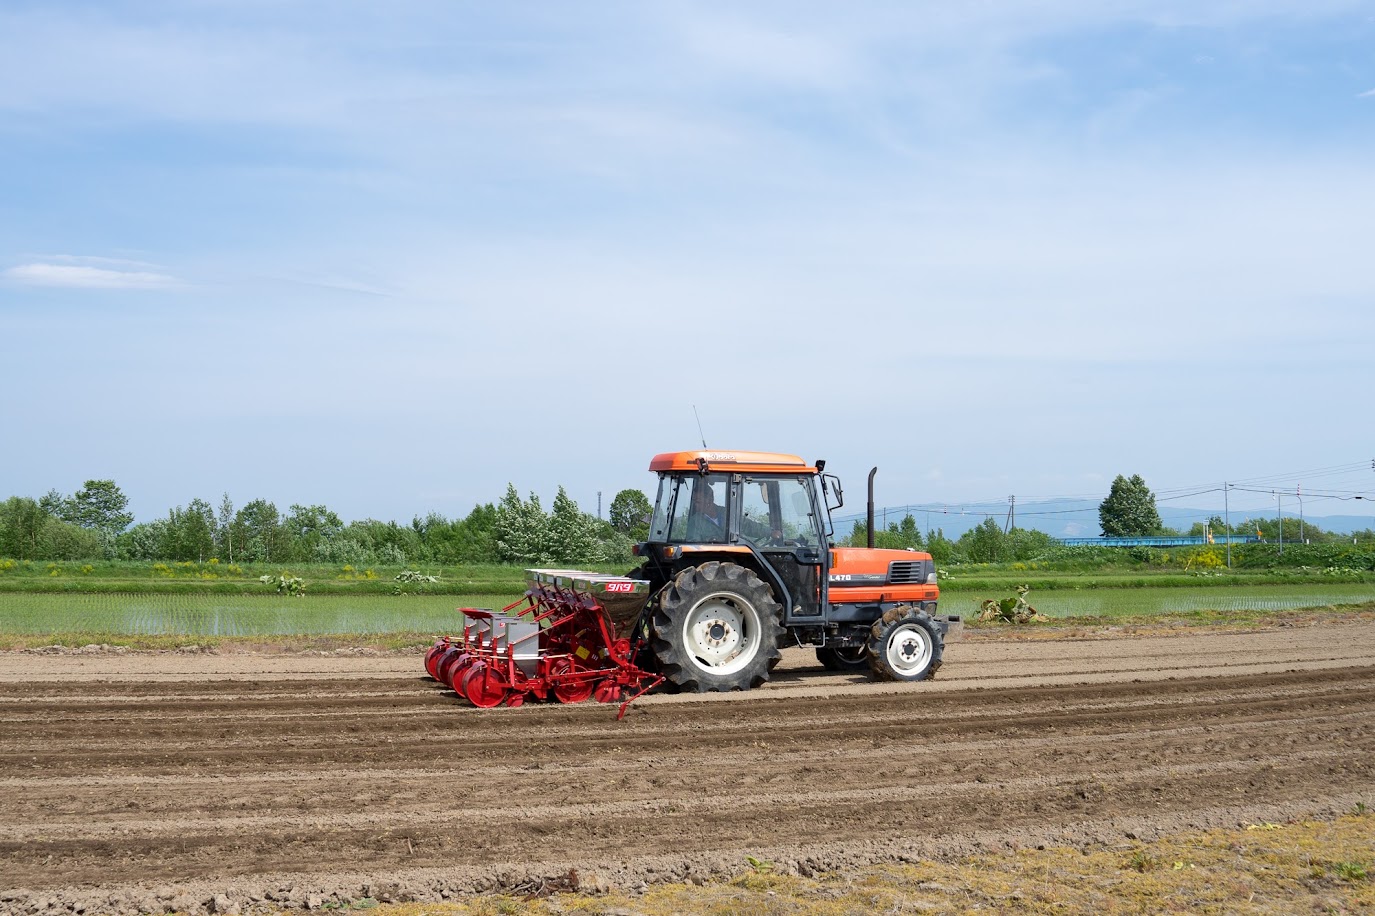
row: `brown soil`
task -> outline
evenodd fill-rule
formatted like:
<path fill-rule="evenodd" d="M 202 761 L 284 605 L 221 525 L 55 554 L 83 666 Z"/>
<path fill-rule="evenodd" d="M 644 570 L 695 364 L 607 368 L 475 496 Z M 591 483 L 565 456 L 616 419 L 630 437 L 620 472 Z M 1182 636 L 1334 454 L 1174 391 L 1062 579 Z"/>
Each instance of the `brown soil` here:
<path fill-rule="evenodd" d="M 322 906 L 363 898 L 432 900 L 481 890 L 641 884 L 739 871 L 748 853 L 800 874 L 864 864 L 959 855 L 992 847 L 1064 843 L 1087 846 L 1174 830 L 1274 821 L 1375 803 L 1375 622 L 1363 620 L 1247 633 L 1199 633 L 1126 639 L 972 640 L 952 645 L 936 682 L 889 686 L 822 671 L 805 651 L 792 651 L 768 687 L 744 695 L 645 697 L 618 723 L 612 707 L 593 704 L 476 711 L 423 677 L 418 655 L 281 656 L 178 653 L 8 653 L 0 660 L 0 912 L 247 910 L 271 905 Z"/>

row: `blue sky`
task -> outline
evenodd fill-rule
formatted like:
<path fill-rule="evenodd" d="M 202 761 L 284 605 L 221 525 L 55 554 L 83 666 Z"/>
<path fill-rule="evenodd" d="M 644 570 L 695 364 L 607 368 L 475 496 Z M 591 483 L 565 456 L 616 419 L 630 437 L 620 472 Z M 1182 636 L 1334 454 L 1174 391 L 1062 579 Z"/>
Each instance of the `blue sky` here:
<path fill-rule="evenodd" d="M 87 477 L 114 477 L 144 521 L 192 498 L 324 503 L 350 518 L 464 513 L 515 485 L 549 500 L 560 483 L 588 510 L 628 485 L 651 489 L 650 455 L 697 444 L 694 403 L 711 447 L 778 450 L 825 458 L 858 495 L 869 466 L 880 465 L 880 499 L 892 505 L 1105 494 L 1114 475 L 1138 473 L 1159 490 L 1266 476 L 1293 487 L 1313 468 L 1349 466 L 1375 456 L 1369 420 L 1375 325 L 1375 3 L 754 3 L 463 4 L 6 2 L 0 10 L 0 382 L 7 391 L 0 496 L 76 490 Z M 1310 483 L 1372 490 L 1375 472 Z"/>

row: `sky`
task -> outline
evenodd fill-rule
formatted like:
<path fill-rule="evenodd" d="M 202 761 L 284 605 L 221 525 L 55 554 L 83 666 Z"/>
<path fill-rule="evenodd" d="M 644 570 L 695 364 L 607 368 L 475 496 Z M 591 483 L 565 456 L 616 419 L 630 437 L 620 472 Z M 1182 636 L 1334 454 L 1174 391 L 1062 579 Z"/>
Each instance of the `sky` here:
<path fill-rule="evenodd" d="M 1375 327 L 1375 3 L 1326 0 L 750 3 L 165 2 L 5 0 L 0 26 L 0 497 L 76 491 L 85 479 L 115 478 L 142 522 L 195 498 L 327 505 L 347 519 L 463 514 L 514 486 L 549 503 L 560 485 L 588 512 L 627 486 L 653 493 L 652 454 L 697 447 L 778 451 L 826 459 L 860 512 L 866 473 L 876 465 L 879 503 L 900 505 L 1104 496 L 1119 473 L 1171 494 L 1239 479 L 1375 493 L 1371 401 Z M 1269 512 L 1276 501 L 1259 491 L 1244 497 Z"/>

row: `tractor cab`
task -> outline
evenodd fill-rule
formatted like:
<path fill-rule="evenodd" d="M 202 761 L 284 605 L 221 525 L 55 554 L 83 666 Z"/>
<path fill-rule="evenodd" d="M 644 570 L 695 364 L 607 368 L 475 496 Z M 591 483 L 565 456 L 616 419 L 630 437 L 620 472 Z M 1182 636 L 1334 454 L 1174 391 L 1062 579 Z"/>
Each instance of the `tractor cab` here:
<path fill-rule="evenodd" d="M 645 552 L 667 575 L 686 565 L 696 565 L 713 553 L 755 569 L 783 600 L 786 624 L 797 618 L 815 619 L 822 613 L 831 531 L 828 507 L 817 489 L 818 469 L 793 456 L 746 452 L 687 452 L 656 456 L 650 468 L 659 472 L 659 487 Z"/>

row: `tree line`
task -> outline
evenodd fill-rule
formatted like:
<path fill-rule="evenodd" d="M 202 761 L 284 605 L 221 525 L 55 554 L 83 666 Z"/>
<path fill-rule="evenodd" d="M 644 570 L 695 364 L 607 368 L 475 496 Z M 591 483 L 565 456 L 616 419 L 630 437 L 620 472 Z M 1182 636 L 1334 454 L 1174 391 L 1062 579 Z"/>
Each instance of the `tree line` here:
<path fill-rule="evenodd" d="M 72 495 L 52 490 L 40 498 L 14 496 L 0 503 L 0 557 L 35 560 L 205 561 L 213 557 L 229 563 L 320 563 L 361 566 L 450 565 L 493 563 L 536 564 L 631 564 L 631 545 L 646 538 L 651 504 L 638 489 L 621 490 L 611 502 L 608 521 L 581 511 L 561 486 L 548 512 L 534 493 L 523 500 L 512 484 L 499 502 L 476 505 L 466 517 L 450 519 L 436 512 L 414 517 L 409 525 L 366 519 L 346 523 L 327 506 L 292 504 L 284 513 L 270 500 L 255 499 L 237 508 L 226 493 L 217 507 L 200 498 L 170 509 L 165 517 L 135 524 L 126 497 L 114 480 L 88 480 Z M 1009 562 L 1043 557 L 1057 545 L 1054 538 L 1038 530 L 1013 527 L 1007 531 L 992 517 L 952 541 L 939 529 L 922 533 L 912 514 L 875 532 L 876 547 L 928 550 L 939 563 Z M 1180 534 L 1162 525 L 1153 494 L 1140 476 L 1118 476 L 1099 510 L 1102 531 L 1111 537 Z M 1284 542 L 1326 543 L 1340 538 L 1292 517 L 1283 519 Z M 1257 534 L 1267 541 L 1278 541 L 1281 531 L 1277 518 L 1250 518 L 1231 525 L 1230 534 Z M 1229 533 L 1223 519 L 1215 517 L 1190 529 L 1191 536 Z M 865 546 L 868 532 L 860 521 L 841 542 L 848 546 Z"/>
<path fill-rule="evenodd" d="M 135 524 L 125 494 L 113 480 L 88 480 L 69 496 L 53 490 L 39 499 L 16 495 L 0 503 L 0 557 L 35 560 L 206 561 L 213 557 L 228 563 L 315 563 L 392 566 L 432 563 L 447 565 L 491 563 L 629 563 L 634 539 L 644 536 L 644 519 L 650 510 L 647 498 L 638 490 L 622 491 L 612 503 L 612 522 L 582 512 L 561 486 L 548 513 L 534 494 L 523 500 L 511 484 L 500 502 L 476 505 L 466 517 L 450 519 L 436 512 L 414 517 L 409 525 L 366 519 L 346 523 L 328 506 L 292 504 L 284 513 L 271 500 L 255 499 L 237 508 L 226 492 L 217 507 L 199 497 L 169 510 L 165 517 Z"/>

